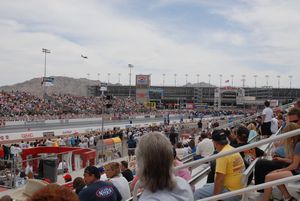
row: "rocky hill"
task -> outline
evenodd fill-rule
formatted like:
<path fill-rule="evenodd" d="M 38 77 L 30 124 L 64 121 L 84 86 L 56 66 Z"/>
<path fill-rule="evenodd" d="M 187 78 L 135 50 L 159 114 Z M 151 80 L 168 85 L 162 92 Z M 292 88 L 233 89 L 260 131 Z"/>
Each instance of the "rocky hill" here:
<path fill-rule="evenodd" d="M 58 76 L 53 76 L 54 78 L 54 85 L 52 86 L 47 87 L 47 93 L 50 94 L 54 93 L 59 94 L 69 94 L 81 96 L 86 96 L 87 94 L 87 86 L 90 85 L 94 85 L 99 84 L 99 82 L 95 80 L 89 80 L 85 78 L 81 78 L 77 79 L 68 77 Z M 42 79 L 40 78 L 34 78 L 34 79 L 8 86 L 4 86 L 0 87 L 0 90 L 9 91 L 24 91 L 38 96 L 42 96 L 43 92 L 43 86 L 41 85 Z"/>

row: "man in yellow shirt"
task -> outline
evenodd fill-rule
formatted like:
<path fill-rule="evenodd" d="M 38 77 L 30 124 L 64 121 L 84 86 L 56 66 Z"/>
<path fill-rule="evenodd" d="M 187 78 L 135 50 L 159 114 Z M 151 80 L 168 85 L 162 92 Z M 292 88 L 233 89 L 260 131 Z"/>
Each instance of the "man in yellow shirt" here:
<path fill-rule="evenodd" d="M 245 168 L 243 160 L 239 153 L 229 155 L 216 159 L 216 164 L 215 183 L 210 183 L 205 185 L 201 188 L 196 190 L 194 194 L 195 200 L 196 200 L 227 192 L 237 190 L 243 187 L 241 183 L 242 173 Z M 228 144 L 227 136 L 223 130 L 215 130 L 212 134 L 212 138 L 216 151 L 221 153 L 227 151 L 235 149 Z M 231 198 L 224 199 L 224 201 L 237 201 L 241 199 L 239 195 Z"/>

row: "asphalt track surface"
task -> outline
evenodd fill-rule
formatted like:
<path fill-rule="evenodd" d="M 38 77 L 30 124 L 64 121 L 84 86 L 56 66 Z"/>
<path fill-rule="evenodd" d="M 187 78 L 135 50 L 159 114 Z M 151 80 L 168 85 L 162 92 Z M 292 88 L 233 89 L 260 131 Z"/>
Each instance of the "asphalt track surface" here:
<path fill-rule="evenodd" d="M 32 125 L 26 125 L 8 126 L 1 128 L 0 129 L 0 134 L 6 134 L 20 132 L 24 132 L 28 131 L 29 128 L 31 132 L 32 131 L 38 131 L 60 129 L 82 128 L 88 127 L 101 126 L 102 123 L 100 119 L 100 121 L 84 121 L 80 122 L 58 123 L 48 123 L 46 124 L 44 123 Z M 153 118 L 137 119 L 133 119 L 131 124 L 147 123 L 151 124 L 152 123 L 160 122 L 162 123 L 164 122 L 164 118 L 160 117 L 162 118 Z M 104 121 L 104 126 L 116 126 L 116 127 L 126 124 L 130 124 L 129 120 L 106 120 L 108 121 Z M 181 117 L 170 117 L 170 122 L 181 119 L 179 118 Z"/>

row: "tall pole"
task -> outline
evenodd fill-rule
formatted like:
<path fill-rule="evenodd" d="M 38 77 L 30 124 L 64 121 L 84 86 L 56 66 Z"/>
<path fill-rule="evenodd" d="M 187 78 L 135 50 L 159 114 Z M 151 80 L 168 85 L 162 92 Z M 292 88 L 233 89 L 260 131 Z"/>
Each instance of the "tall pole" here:
<path fill-rule="evenodd" d="M 210 90 L 211 92 L 210 87 L 211 89 L 211 83 L 210 85 L 211 81 L 211 74 L 208 74 L 209 80 L 209 91 L 208 95 L 209 93 L 208 97 L 209 101 L 208 101 L 210 104 Z"/>
<path fill-rule="evenodd" d="M 234 75 L 233 74 L 229 75 L 231 76 L 231 85 L 233 88 L 233 79 Z"/>
<path fill-rule="evenodd" d="M 242 84 L 243 88 L 245 88 L 245 82 L 246 78 L 245 80 L 246 75 L 242 75 L 242 80 L 243 86 Z"/>
<path fill-rule="evenodd" d="M 177 85 L 176 80 L 177 74 L 175 72 L 174 77 L 174 82 L 176 88 L 176 83 Z"/>
<path fill-rule="evenodd" d="M 121 73 L 118 73 L 118 82 L 120 85 L 120 79 Z"/>
<path fill-rule="evenodd" d="M 131 97 L 131 70 L 134 66 L 132 64 L 128 64 L 129 70 L 129 97 Z"/>
<path fill-rule="evenodd" d="M 257 87 L 256 83 L 257 77 L 257 75 L 252 76 L 254 77 L 255 81 L 255 89 Z"/>
<path fill-rule="evenodd" d="M 45 100 L 46 96 L 46 92 L 47 94 L 46 90 L 46 86 L 44 82 L 44 79 L 46 79 L 46 55 L 52 52 L 48 49 L 44 48 L 42 48 L 42 52 L 45 53 L 44 64 L 44 74 L 43 83 L 44 97 Z"/>
<path fill-rule="evenodd" d="M 267 88 L 269 85 L 268 81 L 269 77 L 269 75 L 265 75 L 266 80 L 266 84 Z"/>
<path fill-rule="evenodd" d="M 100 83 L 100 73 L 97 73 L 98 80 Z"/>
<path fill-rule="evenodd" d="M 280 87 L 280 75 L 277 75 L 278 81 L 278 90 Z"/>
<path fill-rule="evenodd" d="M 197 74 L 197 83 L 199 86 L 199 78 L 200 74 Z"/>
<path fill-rule="evenodd" d="M 219 74 L 220 80 L 220 89 L 222 86 L 222 74 Z"/>
<path fill-rule="evenodd" d="M 162 85 L 164 88 L 165 82 L 165 75 L 167 74 L 163 73 L 162 75 L 163 77 L 163 81 Z"/>
<path fill-rule="evenodd" d="M 289 77 L 290 85 L 290 90 L 292 87 L 292 80 L 293 76 L 291 75 L 287 76 Z"/>
<path fill-rule="evenodd" d="M 188 82 L 188 74 L 185 74 L 186 80 L 186 86 Z"/>
<path fill-rule="evenodd" d="M 110 75 L 112 74 L 108 73 L 107 76 L 108 76 L 107 85 L 109 85 L 110 79 Z"/>

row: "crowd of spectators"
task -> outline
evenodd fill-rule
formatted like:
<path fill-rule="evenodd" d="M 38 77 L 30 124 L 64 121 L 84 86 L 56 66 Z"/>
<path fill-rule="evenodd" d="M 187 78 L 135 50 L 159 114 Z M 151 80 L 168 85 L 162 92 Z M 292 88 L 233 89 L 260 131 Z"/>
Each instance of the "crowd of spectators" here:
<path fill-rule="evenodd" d="M 112 116 L 119 118 L 131 116 L 137 114 L 142 114 L 147 113 L 148 115 L 154 112 L 155 114 L 155 110 L 147 108 L 142 104 L 138 104 L 135 100 L 128 98 L 117 98 L 109 96 L 108 98 L 98 97 L 93 96 L 89 97 L 82 96 L 64 95 L 56 94 L 48 95 L 46 99 L 35 96 L 25 92 L 6 92 L 2 91 L 0 94 L 0 119 L 8 121 L 22 120 L 29 121 L 36 120 L 59 119 L 82 118 L 99 117 L 104 114 L 111 117 Z"/>

